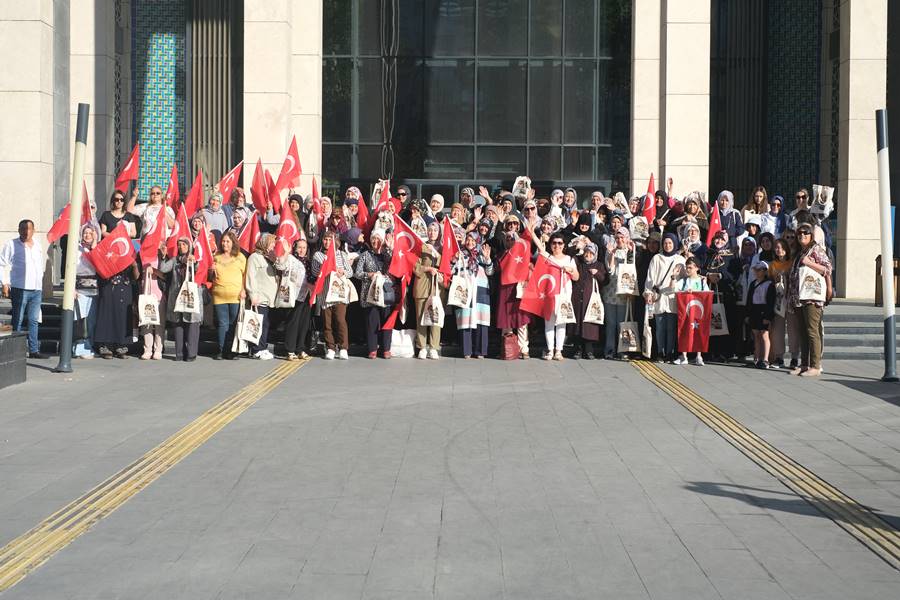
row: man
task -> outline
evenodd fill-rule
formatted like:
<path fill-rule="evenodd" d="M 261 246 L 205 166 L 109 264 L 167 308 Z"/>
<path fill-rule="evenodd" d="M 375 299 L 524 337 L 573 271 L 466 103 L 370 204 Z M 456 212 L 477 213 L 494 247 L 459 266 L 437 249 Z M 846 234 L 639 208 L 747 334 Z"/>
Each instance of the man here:
<path fill-rule="evenodd" d="M 14 331 L 22 331 L 24 320 L 28 320 L 28 357 L 34 359 L 44 359 L 49 357 L 39 352 L 38 323 L 42 298 L 42 283 L 45 265 L 45 257 L 41 245 L 33 239 L 34 225 L 30 219 L 21 220 L 18 226 L 19 237 L 8 241 L 0 251 L 0 280 L 3 296 L 12 299 L 12 327 Z"/>

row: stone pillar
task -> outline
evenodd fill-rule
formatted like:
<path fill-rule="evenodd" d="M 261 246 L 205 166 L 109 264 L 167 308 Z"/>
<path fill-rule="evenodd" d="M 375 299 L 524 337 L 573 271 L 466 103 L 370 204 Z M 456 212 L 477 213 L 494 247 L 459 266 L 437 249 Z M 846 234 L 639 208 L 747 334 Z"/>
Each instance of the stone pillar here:
<path fill-rule="evenodd" d="M 654 173 L 658 181 L 660 176 L 660 100 L 661 0 L 633 0 L 632 9 L 632 117 L 631 140 L 631 196 L 645 193 L 650 173 Z"/>
<path fill-rule="evenodd" d="M 874 298 L 875 278 L 875 258 L 880 252 L 878 213 L 878 194 L 875 122 L 875 110 L 886 106 L 887 48 L 887 0 L 842 0 L 840 8 L 840 67 L 839 156 L 837 192 L 838 229 L 836 233 L 838 261 L 836 282 L 838 294 L 851 298 Z"/>
<path fill-rule="evenodd" d="M 663 0 L 662 13 L 663 51 L 661 57 L 660 121 L 661 175 L 657 188 L 665 190 L 665 181 L 669 176 L 675 180 L 676 195 L 682 196 L 694 190 L 707 191 L 709 184 L 710 90 L 711 0 Z"/>
<path fill-rule="evenodd" d="M 277 179 L 292 135 L 292 48 L 296 42 L 292 38 L 305 36 L 313 27 L 306 26 L 292 29 L 294 0 L 244 0 L 244 60 L 243 133 L 244 183 L 249 187 L 257 161 L 260 157 L 265 167 L 272 171 L 273 178 Z M 305 166 L 304 153 L 300 151 L 301 164 Z M 303 133 L 297 131 L 299 144 Z"/>
<path fill-rule="evenodd" d="M 322 61 L 323 43 L 322 34 L 323 12 L 323 0 L 293 0 L 293 5 L 292 68 L 291 120 L 292 132 L 297 134 L 299 155 L 303 169 L 301 185 L 301 193 L 305 195 L 311 193 L 311 179 L 315 174 L 321 191 L 322 177 L 322 131 L 323 113 L 322 108 L 323 66 Z"/>
<path fill-rule="evenodd" d="M 17 223 L 23 219 L 31 219 L 39 232 L 46 232 L 55 218 L 53 211 L 54 152 L 53 145 L 54 118 L 53 105 L 53 51 L 54 15 L 52 2 L 2 2 L 0 6 L 0 55 L 9 58 L 0 73 L 0 104 L 5 108 L 0 124 L 0 204 L 0 242 L 17 235 Z"/>

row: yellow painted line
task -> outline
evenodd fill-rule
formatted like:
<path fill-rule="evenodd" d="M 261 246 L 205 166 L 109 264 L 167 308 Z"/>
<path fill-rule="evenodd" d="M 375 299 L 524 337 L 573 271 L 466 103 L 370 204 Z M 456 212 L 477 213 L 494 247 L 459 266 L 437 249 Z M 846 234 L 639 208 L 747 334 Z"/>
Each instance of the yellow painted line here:
<path fill-rule="evenodd" d="M 632 365 L 647 379 L 665 392 L 717 433 L 778 480 L 828 517 L 896 569 L 900 569 L 900 533 L 870 510 L 804 467 L 748 429 L 728 414 L 681 383 L 654 364 L 646 361 L 633 361 Z"/>
<path fill-rule="evenodd" d="M 309 359 L 282 364 L 205 412 L 195 420 L 137 460 L 44 520 L 31 530 L 11 541 L 0 550 L 0 593 L 14 585 L 133 496 L 153 482 L 280 384 L 306 363 Z"/>

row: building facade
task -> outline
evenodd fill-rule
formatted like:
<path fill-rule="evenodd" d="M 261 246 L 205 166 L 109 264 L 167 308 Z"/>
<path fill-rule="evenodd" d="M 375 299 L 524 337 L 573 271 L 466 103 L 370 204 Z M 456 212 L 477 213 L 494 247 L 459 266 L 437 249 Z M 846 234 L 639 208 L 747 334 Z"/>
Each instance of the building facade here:
<path fill-rule="evenodd" d="M 247 184 L 257 159 L 277 173 L 292 135 L 297 135 L 303 171 L 302 192 L 309 193 L 312 176 L 331 194 L 355 183 L 365 191 L 379 177 L 409 184 L 422 197 L 437 192 L 454 198 L 461 187 L 507 185 L 519 174 L 531 175 L 540 195 L 560 186 L 572 186 L 585 196 L 591 191 L 644 193 L 651 172 L 660 183 L 672 176 L 677 194 L 699 189 L 711 196 L 730 188 L 741 205 L 759 183 L 792 203 L 795 190 L 820 182 L 837 187 L 836 211 L 831 220 L 839 295 L 874 298 L 875 256 L 879 253 L 874 110 L 893 106 L 894 139 L 900 139 L 900 77 L 887 78 L 900 66 L 900 42 L 887 32 L 900 30 L 900 7 L 883 0 L 264 0 L 48 0 L 44 2 L 4 2 L 0 8 L 0 52 L 10 59 L 0 78 L 0 140 L 0 236 L 10 237 L 20 219 L 31 218 L 45 232 L 68 199 L 77 103 L 92 105 L 85 176 L 90 196 L 105 208 L 116 172 L 136 141 L 141 145 L 140 190 L 165 184 L 174 163 L 186 188 L 200 169 L 209 185 L 243 159 Z M 894 151 L 894 190 L 900 190 L 900 150 Z"/>

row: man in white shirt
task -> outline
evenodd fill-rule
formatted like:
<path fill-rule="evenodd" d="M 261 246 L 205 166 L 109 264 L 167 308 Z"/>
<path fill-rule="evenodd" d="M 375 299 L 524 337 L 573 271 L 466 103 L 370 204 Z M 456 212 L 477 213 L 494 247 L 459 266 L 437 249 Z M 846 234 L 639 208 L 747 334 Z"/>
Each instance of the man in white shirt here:
<path fill-rule="evenodd" d="M 22 331 L 24 322 L 28 320 L 28 357 L 35 359 L 49 358 L 39 352 L 38 323 L 42 298 L 42 286 L 45 264 L 45 259 L 42 247 L 33 237 L 35 224 L 30 220 L 24 219 L 18 225 L 19 237 L 8 241 L 0 251 L 0 280 L 3 296 L 12 299 L 12 326 L 14 331 Z"/>

